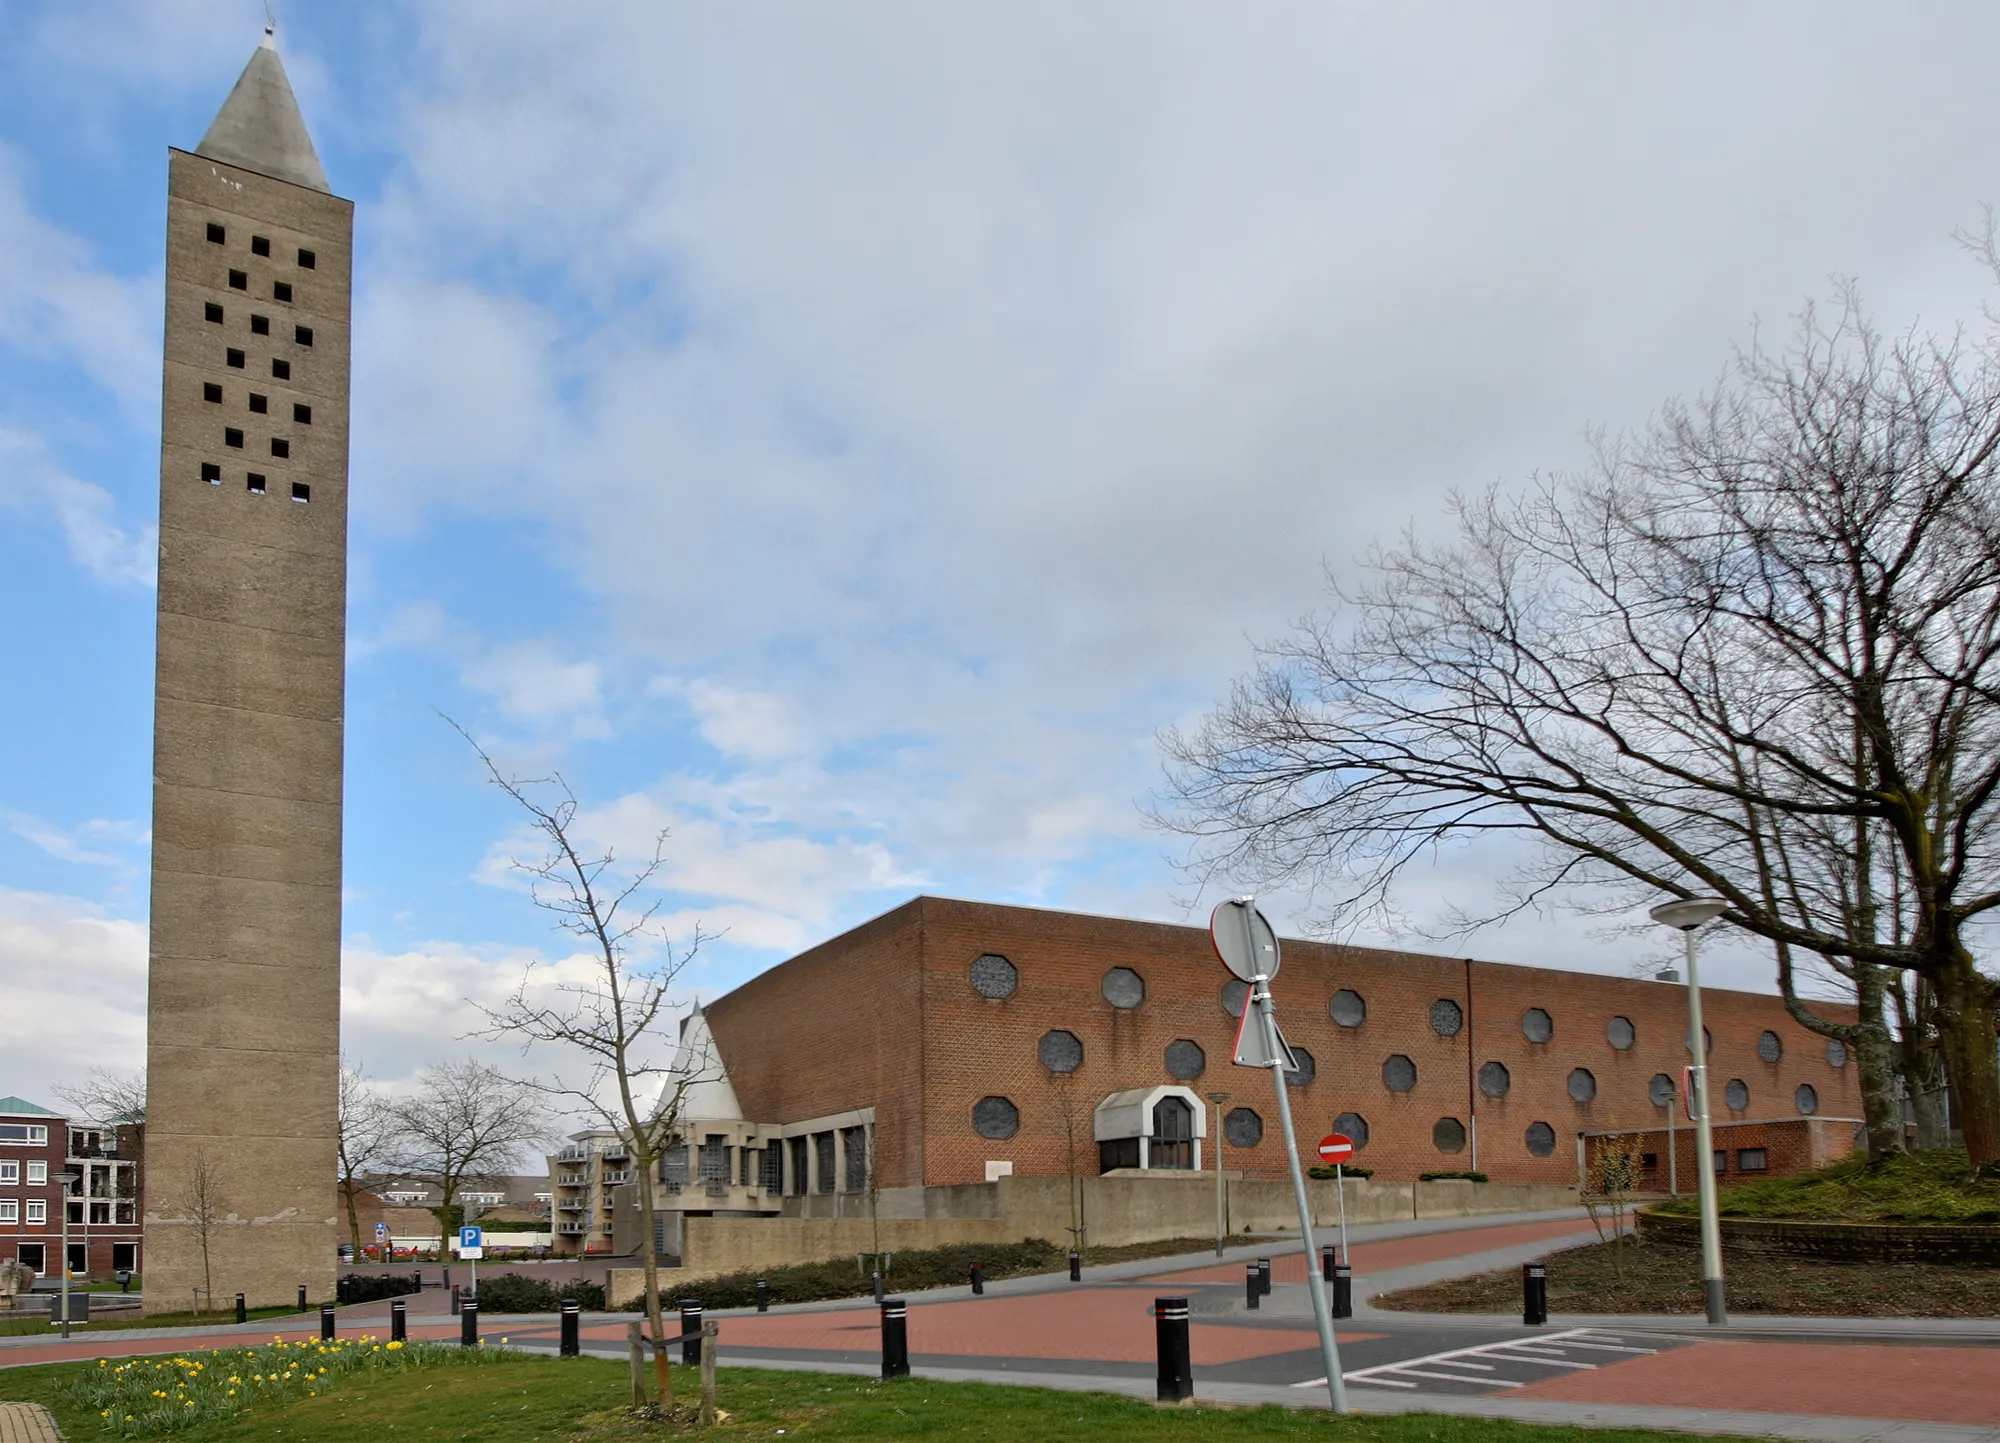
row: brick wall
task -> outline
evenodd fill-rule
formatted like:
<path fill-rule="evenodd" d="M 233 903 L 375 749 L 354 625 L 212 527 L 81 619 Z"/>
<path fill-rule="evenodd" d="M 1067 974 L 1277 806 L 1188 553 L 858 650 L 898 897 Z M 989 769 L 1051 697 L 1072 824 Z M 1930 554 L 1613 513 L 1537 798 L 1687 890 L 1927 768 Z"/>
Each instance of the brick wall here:
<path fill-rule="evenodd" d="M 1715 1151 L 1727 1155 L 1719 1177 L 1724 1184 L 1806 1172 L 1849 1157 L 1856 1149 L 1857 1117 L 1782 1118 L 1729 1122 L 1712 1116 L 1712 1139 Z M 1671 1141 L 1673 1165 L 1669 1167 L 1669 1134 L 1662 1126 L 1621 1135 L 1637 1137 L 1640 1154 L 1655 1161 L 1641 1173 L 1643 1191 L 1693 1193 L 1698 1187 L 1696 1127 L 1677 1109 Z M 1746 1149 L 1763 1149 L 1766 1155 L 1765 1171 L 1745 1173 L 1741 1167 L 1741 1152 Z M 1605 1138 L 1587 1138 L 1587 1150 L 1592 1156 Z"/>
<path fill-rule="evenodd" d="M 708 1005 L 707 1019 L 745 1117 L 760 1122 L 788 1122 L 874 1106 L 877 1185 L 891 1189 L 924 1181 L 924 1136 L 920 1119 L 924 1059 L 919 968 L 924 899 L 917 899 L 783 963 Z"/>
<path fill-rule="evenodd" d="M 1018 1174 L 1055 1175 L 1066 1171 L 1065 1088 L 1074 1114 L 1079 1170 L 1097 1171 L 1091 1111 L 1109 1092 L 1179 1081 L 1199 1092 L 1220 1088 L 1261 1117 L 1264 1140 L 1254 1148 L 1226 1147 L 1225 1167 L 1276 1178 L 1285 1168 L 1270 1078 L 1229 1064 L 1236 1023 L 1220 1000 L 1227 979 L 1204 929 L 923 897 L 770 971 L 712 1005 L 709 1016 L 747 1117 L 782 1122 L 851 1107 L 877 1105 L 882 1185 L 979 1183 L 987 1160 L 1012 1162 Z M 1347 1111 L 1365 1118 L 1370 1138 L 1357 1160 L 1386 1179 L 1407 1180 L 1427 1171 L 1471 1169 L 1473 1146 L 1443 1153 L 1433 1139 L 1440 1118 L 1478 1132 L 1478 1166 L 1497 1181 L 1559 1185 L 1574 1182 L 1578 1134 L 1658 1122 L 1646 1090 L 1656 1072 L 1677 1078 L 1687 1060 L 1685 987 L 1606 976 L 1288 940 L 1274 992 L 1286 1037 L 1314 1057 L 1314 1080 L 1290 1091 L 1301 1146 L 1309 1147 Z M 1797 1084 L 1812 1084 L 1821 1114 L 1851 1116 L 1860 1109 L 1852 1068 L 1830 1066 L 1822 1041 L 1790 1021 L 1777 997 L 1711 990 L 1704 991 L 1720 1122 L 1723 1083 L 1740 1078 L 1749 1090 L 1747 1117 L 1790 1111 Z M 1071 1031 L 1083 1045 L 1084 1063 L 1065 1082 L 1038 1061 L 1037 1041 L 1052 1028 Z M 1011 996 L 983 997 L 970 983 L 972 961 L 989 952 L 1007 957 L 1019 979 Z M 986 1096 L 1006 1097 L 1020 1112 L 1015 1136 L 990 1140 L 974 1131 L 972 1109 Z M 1127 966 L 1145 979 L 1145 1000 L 1135 1009 L 1115 1008 L 1101 993 L 1105 972 Z M 1206 1069 L 1193 1080 L 1170 1077 L 1164 1053 L 1179 1038 L 1203 1049 Z M 1356 1028 L 1336 1024 L 1328 1004 L 1341 988 L 1361 994 L 1367 1018 Z M 1384 1086 L 1384 1061 L 1406 1056 L 1416 1068 L 1415 1086 L 1400 1094 Z M 1507 1068 L 1509 1087 L 1501 1099 L 1477 1093 L 1477 1070 L 1489 1061 Z M 1546 1010 L 1554 1031 L 1540 1044 L 1522 1033 L 1526 1009 Z M 1567 1090 L 1573 1069 L 1590 1072 L 1596 1096 L 1581 1104 Z M 1457 1032 L 1443 1036 L 1430 1021 L 1440 1000 L 1457 1008 Z M 1525 1134 L 1537 1122 L 1554 1134 L 1548 1156 L 1532 1155 Z M 1615 1016 L 1631 1022 L 1633 1045 L 1614 1048 L 1605 1029 Z M 1775 1032 L 1782 1052 L 1775 1063 L 1758 1058 L 1758 1037 Z"/>

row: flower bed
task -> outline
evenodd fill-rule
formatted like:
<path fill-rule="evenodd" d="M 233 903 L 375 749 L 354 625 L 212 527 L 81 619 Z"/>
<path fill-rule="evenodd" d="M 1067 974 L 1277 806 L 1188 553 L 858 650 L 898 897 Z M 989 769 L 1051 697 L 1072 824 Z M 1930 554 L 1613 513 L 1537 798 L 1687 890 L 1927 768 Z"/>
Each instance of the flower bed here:
<path fill-rule="evenodd" d="M 274 1342 L 258 1347 L 135 1359 L 115 1364 L 105 1359 L 62 1388 L 66 1401 L 95 1412 L 107 1431 L 126 1436 L 143 1436 L 182 1430 L 207 1421 L 229 1417 L 254 1405 L 319 1394 L 344 1377 L 364 1372 L 397 1371 L 430 1367 L 476 1365 L 517 1355 L 498 1349 L 466 1348 L 436 1343 L 383 1342 L 365 1335 L 331 1342 Z"/>

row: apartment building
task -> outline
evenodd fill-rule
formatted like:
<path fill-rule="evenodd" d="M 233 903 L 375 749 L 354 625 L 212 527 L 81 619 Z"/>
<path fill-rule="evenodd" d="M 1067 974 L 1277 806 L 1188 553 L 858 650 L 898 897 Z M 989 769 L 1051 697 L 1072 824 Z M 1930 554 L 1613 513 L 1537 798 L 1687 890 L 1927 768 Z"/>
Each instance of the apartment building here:
<path fill-rule="evenodd" d="M 74 1274 L 107 1276 L 119 1270 L 140 1270 L 142 1126 L 125 1123 L 104 1124 L 71 1118 L 17 1096 L 0 1097 L 0 1257 L 14 1258 L 42 1275 L 57 1275 L 62 1265 L 63 1208 L 68 1207 L 69 1267 Z M 59 1179 L 66 1171 L 77 1177 L 66 1198 Z"/>

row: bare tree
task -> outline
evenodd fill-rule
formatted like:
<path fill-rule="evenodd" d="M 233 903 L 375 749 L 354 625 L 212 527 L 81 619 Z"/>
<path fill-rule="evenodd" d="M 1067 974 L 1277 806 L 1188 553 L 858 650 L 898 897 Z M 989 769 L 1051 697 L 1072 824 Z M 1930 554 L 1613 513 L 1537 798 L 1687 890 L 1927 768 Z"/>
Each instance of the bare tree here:
<path fill-rule="evenodd" d="M 436 1212 L 447 1237 L 457 1228 L 462 1212 L 456 1201 L 465 1181 L 511 1172 L 523 1152 L 545 1141 L 551 1129 L 550 1112 L 537 1088 L 510 1078 L 493 1066 L 469 1059 L 435 1066 L 421 1073 L 414 1093 L 389 1105 L 389 1117 L 400 1142 L 395 1160 L 398 1169 L 437 1185 L 442 1196 Z"/>
<path fill-rule="evenodd" d="M 538 858 L 511 862 L 529 881 L 533 903 L 552 915 L 555 927 L 579 940 L 588 958 L 588 978 L 538 988 L 533 965 L 499 1008 L 480 1007 L 491 1027 L 482 1035 L 562 1046 L 582 1056 L 582 1072 L 531 1085 L 595 1115 L 622 1138 L 631 1151 L 640 1217 L 640 1256 L 660 1401 L 671 1403 L 673 1392 L 659 1282 L 655 1186 L 662 1157 L 677 1140 L 688 1091 L 714 1072 L 699 1028 L 683 1027 L 679 1052 L 666 1055 L 661 1023 L 681 1010 L 671 1001 L 671 987 L 706 939 L 699 930 L 677 949 L 657 922 L 660 898 L 643 898 L 663 866 L 664 831 L 656 837 L 650 859 L 633 869 L 620 870 L 613 850 L 586 846 L 576 834 L 577 798 L 559 775 L 529 781 L 504 774 L 470 735 L 453 723 L 478 755 L 492 783 L 527 812 L 544 848 Z"/>
<path fill-rule="evenodd" d="M 231 1220 L 222 1170 L 203 1149 L 197 1150 L 177 1192 L 169 1198 L 166 1210 L 169 1220 L 192 1229 L 201 1257 L 204 1284 L 196 1312 L 200 1313 L 213 1304 L 212 1249 L 218 1234 Z"/>
<path fill-rule="evenodd" d="M 94 1122 L 144 1124 L 146 1109 L 146 1075 L 144 1069 L 128 1072 L 94 1067 L 83 1084 L 59 1086 L 52 1089 L 56 1096 L 84 1117 Z"/>
<path fill-rule="evenodd" d="M 1409 863 L 1445 842 L 1496 836 L 1534 839 L 1542 852 L 1483 920 L 1555 897 L 1629 903 L 1632 894 L 1722 897 L 1725 924 L 1795 951 L 1923 979 L 1972 1163 L 2000 1162 L 2000 1062 L 1995 1056 L 1996 986 L 1974 958 L 1968 932 L 2000 905 L 2000 854 L 1994 828 L 2000 759 L 2000 326 L 1982 340 L 1881 335 L 1848 290 L 1831 322 L 1808 309 L 1782 354 L 1752 346 L 1709 397 L 1667 406 L 1638 436 L 1599 439 L 1590 471 L 1458 503 L 1456 541 L 1378 547 L 1343 619 L 1307 620 L 1197 728 L 1165 736 L 1170 781 L 1161 819 L 1193 833 L 1192 868 L 1306 883 L 1328 924 L 1393 905 L 1394 884 Z M 1870 896 L 1830 887 L 1834 837 Z"/>
<path fill-rule="evenodd" d="M 395 1112 L 386 1099 L 371 1087 L 359 1066 L 343 1060 L 339 1082 L 338 1111 L 338 1160 L 352 1243 L 357 1261 L 363 1257 L 356 1196 L 363 1175 L 391 1162 L 401 1139 Z"/>

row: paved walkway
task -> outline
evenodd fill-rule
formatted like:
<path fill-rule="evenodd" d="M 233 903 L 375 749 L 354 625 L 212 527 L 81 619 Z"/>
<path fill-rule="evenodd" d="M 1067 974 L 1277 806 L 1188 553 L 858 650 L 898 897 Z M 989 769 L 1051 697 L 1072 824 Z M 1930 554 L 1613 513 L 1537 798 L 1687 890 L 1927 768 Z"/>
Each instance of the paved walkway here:
<path fill-rule="evenodd" d="M 1537 1421 L 1823 1440 L 1827 1443 L 2000 1443 L 2000 1320 L 1738 1319 L 1718 1334 L 1696 1317 L 1560 1319 L 1533 1329 L 1510 1317 L 1407 1314 L 1367 1307 L 1368 1296 L 1410 1283 L 1505 1266 L 1596 1236 L 1585 1216 L 1575 1213 L 1415 1222 L 1350 1229 L 1357 1310 L 1338 1336 L 1353 1405 L 1363 1412 L 1433 1411 Z M 1154 1296 L 1189 1296 L 1197 1395 L 1219 1401 L 1325 1407 L 1324 1373 L 1306 1291 L 1307 1262 L 1295 1244 L 1233 1247 L 1223 1257 L 1160 1259 L 1088 1269 L 1081 1284 L 1059 1275 L 994 1282 L 979 1299 L 962 1286 L 906 1295 L 912 1357 L 917 1374 L 1152 1396 Z M 879 1319 L 869 1299 L 783 1307 L 779 1312 L 717 1311 L 724 1363 L 871 1374 L 879 1370 Z M 269 1322 L 236 1328 L 88 1334 L 64 1345 L 37 1338 L 0 1341 L 0 1365 L 244 1345 L 279 1332 Z M 549 1318 L 481 1318 L 483 1337 L 553 1351 L 557 1324 Z M 591 1314 L 582 1334 L 587 1352 L 623 1356 L 626 1317 Z M 1262 1254 L 1272 1259 L 1276 1287 L 1255 1313 L 1244 1308 L 1244 1265 Z M 341 1334 L 387 1331 L 386 1303 L 341 1309 Z M 456 1339 L 456 1321 L 425 1310 L 411 1318 L 411 1337 Z M 287 1338 L 317 1337 L 315 1325 L 281 1330 Z M 432 1308 L 447 1301 L 435 1289 L 423 1297 Z"/>
<path fill-rule="evenodd" d="M 52 1415 L 41 1404 L 23 1403 L 0 1403 L 0 1443 L 62 1443 L 62 1436 Z"/>

